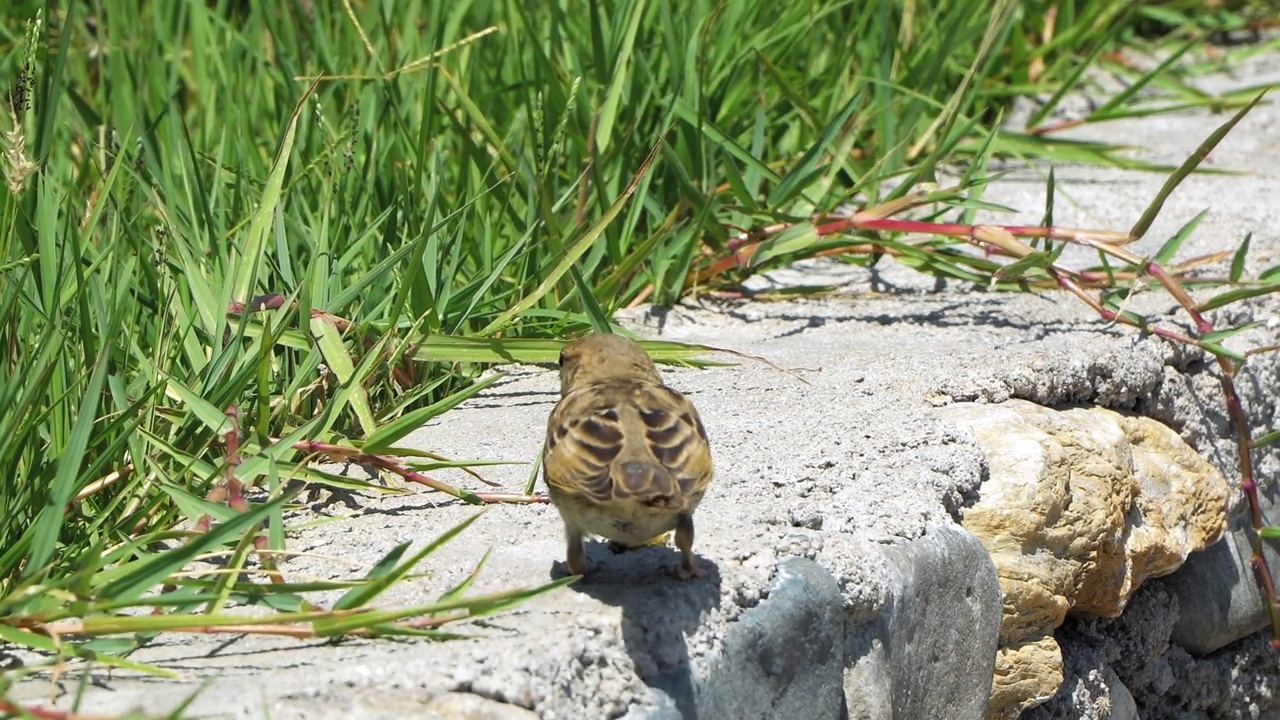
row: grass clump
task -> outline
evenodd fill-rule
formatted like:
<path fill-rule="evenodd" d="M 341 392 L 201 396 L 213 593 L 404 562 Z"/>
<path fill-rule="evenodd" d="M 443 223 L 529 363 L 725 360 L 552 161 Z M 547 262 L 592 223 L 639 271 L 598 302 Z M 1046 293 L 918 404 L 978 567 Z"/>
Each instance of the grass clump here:
<path fill-rule="evenodd" d="M 1247 21 L 1247 9 L 1196 14 L 1192 4 L 844 2 L 678 2 L 574 3 L 232 1 L 177 3 L 100 0 L 82 4 L 11 3 L 0 21 L 0 75 L 9 84 L 0 211 L 0 469 L 0 640 L 126 666 L 129 644 L 96 650 L 93 637 L 245 624 L 224 609 L 232 599 L 288 608 L 269 622 L 311 635 L 418 631 L 503 607 L 546 587 L 472 599 L 451 588 L 436 606 L 388 612 L 370 604 L 423 557 L 400 549 L 329 611 L 309 605 L 306 587 L 290 584 L 268 558 L 285 548 L 285 514 L 295 482 L 366 488 L 309 466 L 316 455 L 362 458 L 466 502 L 537 500 L 526 493 L 485 493 L 444 485 L 425 473 L 446 460 L 396 447 L 406 433 L 485 387 L 474 379 L 488 363 L 552 361 L 561 337 L 608 326 L 614 309 L 644 300 L 667 304 L 694 290 L 733 287 L 743 275 L 802 257 L 847 250 L 848 238 L 826 237 L 811 224 L 850 200 L 905 208 L 942 163 L 967 167 L 965 182 L 978 182 L 992 156 L 1126 164 L 1117 148 L 995 128 L 1012 97 L 1042 96 L 1038 124 L 1113 51 L 1193 35 L 1177 53 L 1197 46 L 1204 33 Z M 1134 85 L 1085 121 L 1198 105 L 1237 106 L 1243 98 L 1199 95 L 1168 65 L 1129 73 Z M 227 576 L 173 579 L 188 561 L 216 551 L 264 581 L 256 592 Z M 743 264 L 736 254 L 756 227 L 800 228 Z M 686 360 L 699 349 L 651 343 L 659 359 Z M 61 627 L 78 639 L 51 643 Z"/>

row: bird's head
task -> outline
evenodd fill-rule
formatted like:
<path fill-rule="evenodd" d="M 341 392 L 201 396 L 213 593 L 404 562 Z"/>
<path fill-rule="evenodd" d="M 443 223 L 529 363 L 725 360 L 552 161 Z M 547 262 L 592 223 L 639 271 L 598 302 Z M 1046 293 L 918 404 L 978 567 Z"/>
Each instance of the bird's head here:
<path fill-rule="evenodd" d="M 642 348 L 632 340 L 616 334 L 592 334 L 564 346 L 559 361 L 562 397 L 576 388 L 615 379 L 638 379 L 660 382 L 660 377 L 653 362 Z"/>

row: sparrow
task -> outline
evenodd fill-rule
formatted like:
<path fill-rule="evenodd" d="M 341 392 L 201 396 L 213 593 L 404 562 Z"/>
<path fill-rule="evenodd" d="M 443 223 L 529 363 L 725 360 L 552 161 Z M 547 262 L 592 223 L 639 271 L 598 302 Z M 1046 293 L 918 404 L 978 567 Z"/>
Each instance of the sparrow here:
<path fill-rule="evenodd" d="M 677 574 L 683 580 L 700 574 L 692 549 L 694 534 L 693 514 L 714 476 L 711 453 L 705 429 L 693 404 L 680 393 L 664 385 L 653 362 L 637 343 L 616 334 L 593 334 L 566 345 L 560 355 L 561 398 L 549 416 L 545 441 L 544 478 L 552 501 L 565 523 L 568 573 L 585 576 L 587 570 L 583 545 L 585 533 L 596 534 L 629 548 L 666 542 L 666 533 L 675 529 L 675 544 L 683 556 Z"/>

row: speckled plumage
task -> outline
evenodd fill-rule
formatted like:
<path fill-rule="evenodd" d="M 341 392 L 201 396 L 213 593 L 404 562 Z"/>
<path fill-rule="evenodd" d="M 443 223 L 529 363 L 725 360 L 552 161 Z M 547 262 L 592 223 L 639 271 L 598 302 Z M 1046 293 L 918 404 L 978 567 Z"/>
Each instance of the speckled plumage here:
<path fill-rule="evenodd" d="M 694 531 L 692 515 L 713 477 L 711 454 L 704 427 L 692 403 L 676 391 L 664 385 L 652 361 L 637 343 L 618 335 L 600 334 L 588 336 L 566 346 L 560 356 L 561 398 L 548 419 L 544 476 L 552 500 L 565 522 L 568 547 L 567 563 L 570 574 L 583 574 L 587 571 L 582 543 L 585 532 L 599 535 L 626 546 L 646 545 L 673 529 L 682 558 L 679 573 L 683 578 L 700 574 L 691 548 Z"/>

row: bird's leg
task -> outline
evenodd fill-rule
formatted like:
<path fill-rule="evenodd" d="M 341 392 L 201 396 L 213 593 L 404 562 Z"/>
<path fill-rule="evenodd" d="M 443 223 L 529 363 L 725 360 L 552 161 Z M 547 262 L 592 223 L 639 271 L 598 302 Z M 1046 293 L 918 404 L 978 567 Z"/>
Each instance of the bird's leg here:
<path fill-rule="evenodd" d="M 566 522 L 567 557 L 566 564 L 570 575 L 585 575 L 587 570 L 584 546 L 584 534 L 581 529 Z"/>
<path fill-rule="evenodd" d="M 681 513 L 677 519 L 675 535 L 675 543 L 682 555 L 682 561 L 677 575 L 682 579 L 701 576 L 701 572 L 697 564 L 696 558 L 692 550 L 692 546 L 694 538 L 694 526 L 691 513 Z"/>

